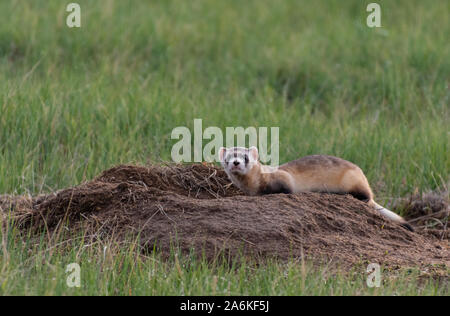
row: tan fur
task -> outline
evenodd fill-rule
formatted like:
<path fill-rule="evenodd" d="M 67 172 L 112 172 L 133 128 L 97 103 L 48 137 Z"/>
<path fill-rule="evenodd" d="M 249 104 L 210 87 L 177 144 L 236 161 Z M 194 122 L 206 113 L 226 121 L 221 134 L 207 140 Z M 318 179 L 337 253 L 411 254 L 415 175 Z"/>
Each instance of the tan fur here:
<path fill-rule="evenodd" d="M 403 218 L 375 203 L 373 194 L 367 179 L 361 169 L 356 165 L 350 162 L 336 157 L 321 155 L 314 155 L 301 158 L 282 165 L 273 172 L 269 172 L 271 167 L 256 163 L 246 175 L 232 175 L 231 179 L 241 190 L 250 195 L 255 195 L 271 193 L 288 193 L 311 192 L 324 192 L 346 194 L 351 194 L 357 198 L 367 202 L 383 215 L 391 220 L 399 223 L 412 230 Z"/>
<path fill-rule="evenodd" d="M 286 171 L 292 176 L 294 184 L 292 188 L 293 193 L 308 191 L 326 192 L 335 193 L 360 193 L 367 196 L 367 200 L 373 199 L 373 193 L 363 172 L 359 167 L 345 160 L 336 157 L 319 155 L 309 156 L 290 162 L 279 167 L 280 170 Z"/>

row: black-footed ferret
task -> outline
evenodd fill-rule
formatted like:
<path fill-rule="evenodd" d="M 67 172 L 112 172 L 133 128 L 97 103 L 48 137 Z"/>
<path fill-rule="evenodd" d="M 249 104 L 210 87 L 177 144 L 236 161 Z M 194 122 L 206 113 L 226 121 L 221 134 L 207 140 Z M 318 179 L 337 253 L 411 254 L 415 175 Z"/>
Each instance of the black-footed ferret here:
<path fill-rule="evenodd" d="M 244 192 L 249 195 L 256 195 L 280 193 L 319 192 L 350 194 L 360 200 L 365 201 L 386 218 L 412 231 L 414 229 L 402 217 L 376 203 L 368 181 L 363 172 L 357 165 L 337 157 L 322 155 L 307 156 L 287 163 L 276 168 L 259 163 L 259 156 L 257 147 L 245 148 L 241 147 L 225 148 L 221 147 L 219 151 L 219 156 L 221 163 L 232 182 Z"/>

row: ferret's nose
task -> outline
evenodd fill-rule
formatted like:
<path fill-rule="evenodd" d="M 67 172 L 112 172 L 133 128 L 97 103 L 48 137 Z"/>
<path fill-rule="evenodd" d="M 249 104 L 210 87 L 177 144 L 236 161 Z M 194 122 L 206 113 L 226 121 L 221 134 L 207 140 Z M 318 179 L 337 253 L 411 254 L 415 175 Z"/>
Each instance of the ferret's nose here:
<path fill-rule="evenodd" d="M 232 163 L 236 166 L 239 165 L 239 161 L 236 161 L 236 160 Z"/>

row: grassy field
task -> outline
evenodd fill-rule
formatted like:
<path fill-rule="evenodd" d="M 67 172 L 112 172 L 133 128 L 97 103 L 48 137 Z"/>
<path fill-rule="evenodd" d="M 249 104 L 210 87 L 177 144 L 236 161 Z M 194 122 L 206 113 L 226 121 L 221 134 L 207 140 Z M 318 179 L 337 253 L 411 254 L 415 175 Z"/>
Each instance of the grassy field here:
<path fill-rule="evenodd" d="M 65 238 L 47 239 L 44 235 L 39 243 L 23 242 L 12 228 L 3 235 L 0 265 L 0 294 L 5 295 L 224 295 L 421 295 L 449 295 L 448 287 L 444 284 L 422 276 L 418 269 L 404 269 L 397 271 L 381 270 L 381 287 L 369 287 L 365 284 L 367 276 L 364 272 L 367 265 L 362 263 L 349 272 L 325 264 L 319 267 L 312 262 L 305 262 L 293 259 L 287 263 L 282 263 L 271 260 L 262 265 L 243 259 L 227 264 L 220 259 L 212 263 L 200 258 L 180 256 L 175 249 L 170 260 L 164 260 L 156 253 L 143 257 L 135 239 L 121 245 L 108 240 L 91 244 L 84 243 L 82 235 L 69 239 Z M 66 271 L 67 265 L 77 262 L 80 266 L 80 287 L 68 287 L 67 279 L 71 280 L 71 271 Z"/>
<path fill-rule="evenodd" d="M 450 32 L 450 1 L 434 0 L 431 4 L 419 0 L 378 1 L 382 9 L 382 29 L 371 29 L 365 25 L 367 0 L 285 1 L 254 0 L 250 1 L 160 1 L 78 0 L 82 10 L 82 27 L 70 29 L 66 26 L 65 4 L 57 0 L 0 1 L 0 193 L 19 194 L 48 192 L 77 184 L 116 164 L 129 162 L 170 161 L 172 129 L 178 126 L 193 127 L 194 118 L 203 118 L 203 126 L 278 126 L 280 130 L 280 161 L 285 162 L 303 155 L 318 153 L 336 155 L 357 163 L 366 173 L 380 202 L 413 192 L 439 189 L 448 183 L 450 171 L 449 147 L 450 139 L 450 45 L 448 39 Z M 236 272 L 195 262 L 193 268 L 171 269 L 177 262 L 161 263 L 157 260 L 137 258 L 133 248 L 117 249 L 118 255 L 106 260 L 98 247 L 75 244 L 69 255 L 44 239 L 40 248 L 30 250 L 12 232 L 2 232 L 3 247 L 0 253 L 0 294 L 345 294 L 421 294 L 416 282 L 408 275 L 375 290 L 366 288 L 364 279 L 334 276 L 324 283 L 322 273 L 300 274 L 302 266 L 273 264 L 257 268 L 245 265 Z M 80 290 L 63 288 L 64 264 L 75 259 L 82 263 L 87 282 Z M 440 291 L 432 284 L 425 286 L 423 294 L 435 294 Z"/>

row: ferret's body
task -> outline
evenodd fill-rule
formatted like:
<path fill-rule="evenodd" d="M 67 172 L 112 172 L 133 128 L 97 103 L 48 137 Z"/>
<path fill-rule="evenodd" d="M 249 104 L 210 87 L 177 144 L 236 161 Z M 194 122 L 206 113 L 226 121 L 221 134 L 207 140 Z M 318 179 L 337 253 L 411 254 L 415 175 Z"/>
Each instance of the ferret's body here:
<path fill-rule="evenodd" d="M 256 195 L 282 193 L 317 192 L 323 192 L 343 194 L 350 194 L 356 198 L 366 202 L 373 207 L 385 217 L 411 230 L 413 229 L 403 218 L 393 212 L 382 207 L 374 201 L 373 194 L 367 179 L 361 169 L 356 165 L 343 159 L 331 156 L 321 155 L 307 156 L 287 163 L 275 168 L 263 165 L 258 160 L 258 153 L 255 147 L 249 149 L 237 147 L 221 151 L 220 157 L 225 170 L 233 183 L 248 195 Z"/>
<path fill-rule="evenodd" d="M 349 193 L 359 199 L 368 201 L 372 199 L 373 195 L 367 180 L 362 171 L 359 167 L 345 160 L 336 157 L 320 155 L 314 155 L 301 158 L 282 165 L 277 169 L 262 165 L 258 163 L 245 175 L 235 175 L 231 174 L 231 178 L 237 178 L 238 182 L 243 182 L 246 184 L 240 188 L 249 195 L 253 195 L 273 193 L 325 192 L 334 193 Z"/>

